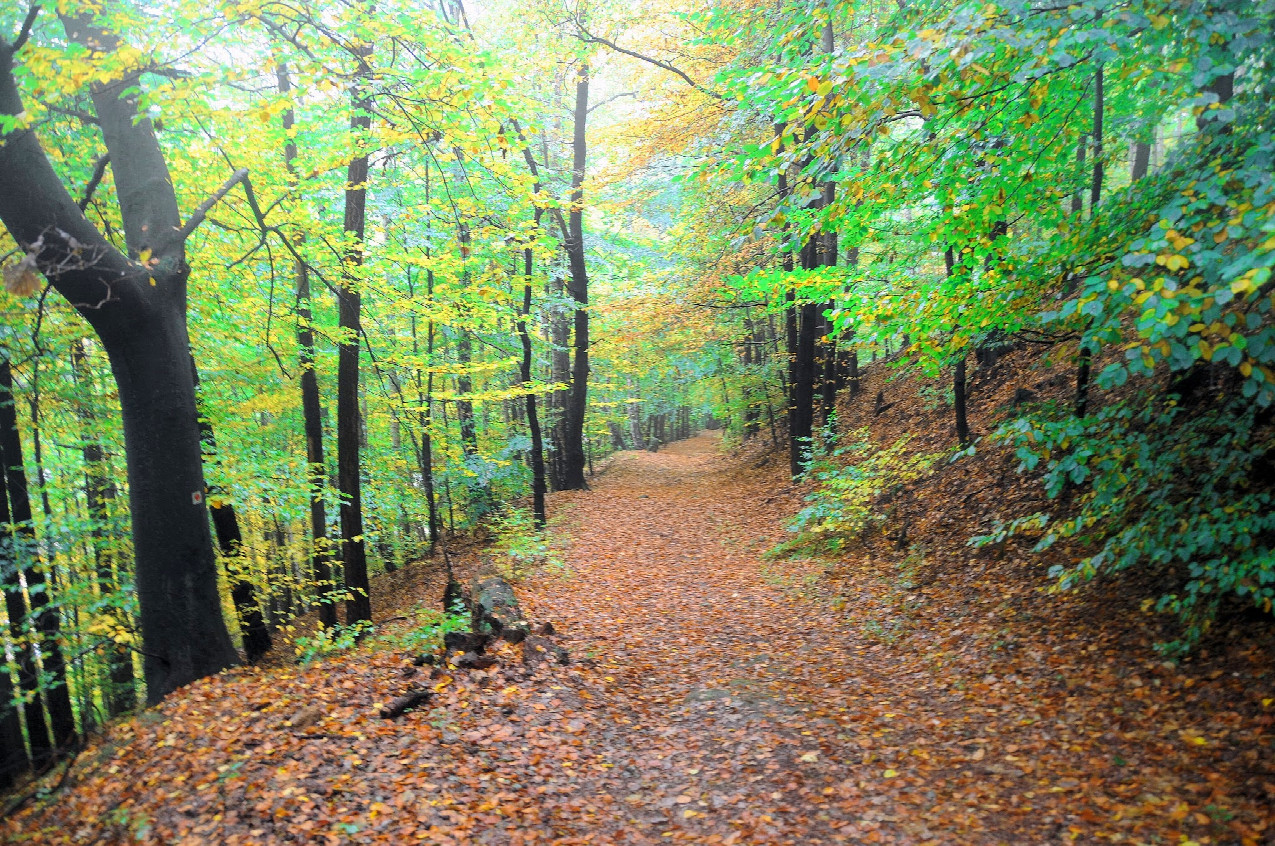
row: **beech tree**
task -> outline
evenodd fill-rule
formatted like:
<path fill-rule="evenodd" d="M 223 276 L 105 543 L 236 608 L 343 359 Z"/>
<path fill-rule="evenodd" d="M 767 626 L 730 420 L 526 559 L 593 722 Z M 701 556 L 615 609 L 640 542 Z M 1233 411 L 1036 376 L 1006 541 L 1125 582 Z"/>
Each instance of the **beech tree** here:
<path fill-rule="evenodd" d="M 125 436 L 144 670 L 148 701 L 154 703 L 177 687 L 235 664 L 238 659 L 220 610 L 215 557 L 209 523 L 186 318 L 187 287 L 190 270 L 185 257 L 186 241 L 214 203 L 247 174 L 238 173 L 184 221 L 152 122 L 139 108 L 142 69 L 123 65 L 111 79 L 91 85 L 92 101 L 114 176 L 124 231 L 125 250 L 117 249 L 89 222 L 55 171 L 33 128 L 27 125 L 14 69 L 37 21 L 39 6 L 32 6 L 14 38 L 0 44 L 0 219 L 26 254 L 7 274 L 16 283 L 34 284 L 38 272 L 78 311 L 100 338 L 117 385 Z M 116 51 L 121 42 L 89 14 L 62 20 L 68 37 L 96 59 Z"/>

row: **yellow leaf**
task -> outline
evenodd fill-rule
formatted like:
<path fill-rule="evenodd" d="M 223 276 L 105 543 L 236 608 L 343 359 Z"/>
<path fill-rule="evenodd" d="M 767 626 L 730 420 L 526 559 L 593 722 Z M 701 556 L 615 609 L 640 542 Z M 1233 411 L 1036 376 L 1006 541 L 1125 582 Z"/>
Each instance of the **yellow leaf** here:
<path fill-rule="evenodd" d="M 898 777 L 899 773 L 893 769 L 886 769 L 883 774 L 883 778 L 890 779 Z"/>
<path fill-rule="evenodd" d="M 143 264 L 148 264 L 154 252 L 150 248 L 146 248 L 139 253 L 138 260 Z"/>
<path fill-rule="evenodd" d="M 819 757 L 818 752 L 809 752 L 802 755 L 799 760 L 803 762 L 812 763 L 817 762 Z"/>

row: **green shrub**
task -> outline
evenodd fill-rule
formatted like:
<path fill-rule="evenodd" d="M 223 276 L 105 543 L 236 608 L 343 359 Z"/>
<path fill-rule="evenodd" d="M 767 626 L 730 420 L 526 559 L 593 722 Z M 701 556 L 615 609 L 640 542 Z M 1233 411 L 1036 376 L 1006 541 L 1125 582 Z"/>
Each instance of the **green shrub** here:
<path fill-rule="evenodd" d="M 308 664 L 320 659 L 352 649 L 368 633 L 375 629 L 371 621 L 361 620 L 349 625 L 339 625 L 328 628 L 320 628 L 311 636 L 300 636 L 295 639 L 294 648 L 299 663 Z"/>
<path fill-rule="evenodd" d="M 1189 412 L 1176 403 L 1146 392 L 1081 419 L 1054 409 L 1008 422 L 994 437 L 1014 444 L 1022 472 L 1043 467 L 1046 494 L 1055 501 L 1072 492 L 1073 515 L 1057 520 L 1044 513 L 997 525 L 991 534 L 971 539 L 974 546 L 995 543 L 1022 532 L 1045 532 L 1034 548 L 1043 552 L 1062 539 L 1076 539 L 1098 550 L 1071 565 L 1056 565 L 1050 570 L 1063 590 L 1102 575 L 1139 567 L 1152 569 L 1171 579 L 1173 587 L 1148 605 L 1178 614 L 1186 626 L 1181 640 L 1162 647 L 1177 652 L 1193 645 L 1213 622 L 1221 599 L 1233 594 L 1270 613 L 1275 593 L 1275 512 L 1265 455 L 1275 446 L 1270 426 L 1259 427 L 1255 404 L 1237 398 L 1202 411 Z"/>
<path fill-rule="evenodd" d="M 819 551 L 837 551 L 848 542 L 882 521 L 885 517 L 877 508 L 879 498 L 884 494 L 896 494 L 906 485 L 928 474 L 940 455 L 911 453 L 906 449 L 911 437 L 903 437 L 890 446 L 880 450 L 872 441 L 867 427 L 848 434 L 852 444 L 834 449 L 829 455 L 812 457 L 807 474 L 820 482 L 818 488 L 805 499 L 809 504 L 796 515 L 789 529 L 796 537 L 780 547 L 780 552 L 812 547 Z"/>
<path fill-rule="evenodd" d="M 565 565 L 546 532 L 536 530 L 530 510 L 521 508 L 508 508 L 499 513 L 493 520 L 493 528 L 496 538 L 494 549 L 497 555 L 499 569 L 506 578 L 519 579 L 535 568 L 547 568 L 553 570 L 565 570 Z"/>

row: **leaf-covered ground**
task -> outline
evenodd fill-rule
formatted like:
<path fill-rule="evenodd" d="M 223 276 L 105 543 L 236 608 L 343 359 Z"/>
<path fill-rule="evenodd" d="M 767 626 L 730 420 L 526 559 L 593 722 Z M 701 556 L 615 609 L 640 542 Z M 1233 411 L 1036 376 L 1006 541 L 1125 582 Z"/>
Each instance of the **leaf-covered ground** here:
<path fill-rule="evenodd" d="M 114 727 L 75 762 L 62 792 L 6 821 L 3 833 L 12 842 L 303 843 L 957 843 L 1267 843 L 1275 834 L 1271 653 L 1254 640 L 1178 667 L 1162 662 L 1134 623 L 1100 627 L 1083 611 L 1104 605 L 1035 595 L 1039 574 L 1018 578 L 968 565 L 928 582 L 896 564 L 854 560 L 827 574 L 815 562 L 764 560 L 803 493 L 783 480 L 781 461 L 721 455 L 716 437 L 704 435 L 657 453 L 621 453 L 587 491 L 553 499 L 570 575 L 542 573 L 518 587 L 533 621 L 552 621 L 573 662 L 525 673 L 510 646 L 502 666 L 428 680 L 401 645 L 382 640 L 309 667 L 237 670 L 183 689 L 153 711 Z M 423 564 L 380 583 L 382 618 L 437 599 L 443 585 Z M 432 703 L 393 722 L 377 716 L 380 705 L 425 682 L 442 688 Z"/>

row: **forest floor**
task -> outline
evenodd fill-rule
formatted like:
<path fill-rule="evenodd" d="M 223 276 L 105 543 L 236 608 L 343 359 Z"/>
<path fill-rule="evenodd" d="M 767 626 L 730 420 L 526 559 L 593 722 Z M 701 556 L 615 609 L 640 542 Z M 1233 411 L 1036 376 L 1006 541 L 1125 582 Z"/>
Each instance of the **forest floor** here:
<path fill-rule="evenodd" d="M 804 493 L 784 478 L 784 462 L 752 451 L 725 456 L 717 436 L 705 434 L 655 453 L 620 453 L 586 492 L 556 495 L 551 504 L 567 572 L 538 572 L 517 587 L 530 620 L 552 622 L 572 662 L 526 671 L 507 645 L 495 650 L 503 665 L 429 680 L 393 627 L 356 650 L 307 665 L 238 669 L 187 687 L 148 712 L 115 725 L 73 763 L 61 791 L 5 820 L 0 834 L 11 842 L 604 844 L 1059 843 L 1270 843 L 1275 835 L 1270 641 L 1252 641 L 1181 666 L 1162 661 L 1146 642 L 1089 637 L 1084 604 L 1055 612 L 1059 598 L 1038 596 L 1041 578 L 983 582 L 976 574 L 922 584 L 894 562 L 867 572 L 866 561 L 831 569 L 813 560 L 767 559 Z M 436 604 L 443 588 L 436 568 L 420 564 L 383 579 L 376 598 L 381 618 Z M 397 720 L 379 718 L 380 705 L 425 682 L 440 689 L 431 703 Z"/>

